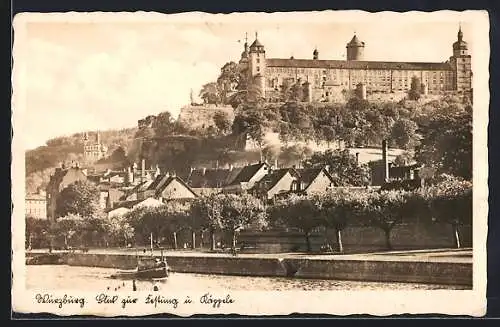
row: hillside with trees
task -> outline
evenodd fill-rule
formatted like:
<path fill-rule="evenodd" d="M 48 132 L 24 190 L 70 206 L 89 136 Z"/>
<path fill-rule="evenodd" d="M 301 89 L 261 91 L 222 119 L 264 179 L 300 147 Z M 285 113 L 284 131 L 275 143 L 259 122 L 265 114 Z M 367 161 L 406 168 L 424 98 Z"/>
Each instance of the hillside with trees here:
<path fill-rule="evenodd" d="M 80 132 L 69 136 L 62 136 L 48 140 L 45 145 L 25 152 L 25 158 L 26 186 L 25 188 L 27 193 L 32 193 L 36 192 L 40 189 L 44 189 L 54 168 L 58 167 L 62 163 L 69 164 L 73 161 L 84 163 L 83 148 L 83 137 L 84 133 Z M 126 151 L 130 149 L 137 129 L 135 128 L 127 128 L 129 129 L 100 131 L 101 138 L 101 142 L 108 147 L 108 152 L 111 156 L 117 149 L 121 148 Z"/>

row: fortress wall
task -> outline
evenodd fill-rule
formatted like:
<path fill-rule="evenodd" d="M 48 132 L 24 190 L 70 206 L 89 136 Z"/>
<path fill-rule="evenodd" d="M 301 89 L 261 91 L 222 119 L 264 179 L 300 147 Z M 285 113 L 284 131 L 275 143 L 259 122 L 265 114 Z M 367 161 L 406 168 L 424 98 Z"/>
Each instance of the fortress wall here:
<path fill-rule="evenodd" d="M 216 113 L 223 112 L 227 114 L 231 122 L 234 120 L 234 109 L 230 106 L 201 105 L 199 106 L 188 106 L 181 108 L 178 119 L 181 123 L 187 126 L 192 129 L 201 129 L 201 130 L 209 128 L 211 126 L 216 127 L 213 119 Z"/>

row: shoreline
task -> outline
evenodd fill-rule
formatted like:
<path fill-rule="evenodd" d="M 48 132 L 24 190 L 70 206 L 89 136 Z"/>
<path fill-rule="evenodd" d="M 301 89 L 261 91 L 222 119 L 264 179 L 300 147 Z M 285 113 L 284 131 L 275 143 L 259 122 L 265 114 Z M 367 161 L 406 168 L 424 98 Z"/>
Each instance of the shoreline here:
<path fill-rule="evenodd" d="M 472 288 L 472 251 L 468 249 L 437 249 L 433 250 L 403 251 L 384 252 L 364 254 L 323 254 L 319 255 L 290 253 L 286 254 L 239 254 L 235 256 L 225 253 L 211 253 L 171 251 L 164 251 L 164 255 L 172 272 L 245 276 L 277 277 L 342 280 L 374 282 L 390 282 L 459 285 L 467 286 Z M 27 258 L 36 258 L 31 264 L 66 264 L 72 266 L 95 267 L 123 269 L 135 268 L 137 261 L 137 255 L 131 251 L 104 249 L 106 250 L 91 250 L 87 253 L 77 252 L 64 252 L 42 253 L 35 251 L 26 253 Z M 159 251 L 155 251 L 153 256 L 160 257 Z M 139 256 L 145 256 L 142 252 Z"/>

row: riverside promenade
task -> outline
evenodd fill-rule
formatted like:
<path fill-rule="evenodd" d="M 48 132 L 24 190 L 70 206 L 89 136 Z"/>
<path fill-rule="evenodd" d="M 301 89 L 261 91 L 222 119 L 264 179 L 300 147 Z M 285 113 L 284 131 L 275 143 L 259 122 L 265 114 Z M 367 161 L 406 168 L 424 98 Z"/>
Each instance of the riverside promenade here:
<path fill-rule="evenodd" d="M 164 250 L 163 253 L 172 271 L 180 273 L 189 273 L 254 276 L 347 280 L 360 281 L 419 283 L 461 285 L 472 287 L 472 249 L 435 249 L 429 250 L 399 251 L 351 254 L 266 253 L 268 254 L 239 253 L 235 256 L 230 253 L 215 253 L 190 250 Z M 137 256 L 151 255 L 151 251 L 142 249 L 91 249 L 86 253 L 78 252 L 54 251 L 52 255 L 61 257 L 61 262 L 68 265 L 125 269 L 130 269 L 136 266 Z M 47 250 L 29 251 L 26 256 L 34 256 L 47 254 Z M 160 257 L 161 250 L 154 250 L 153 255 Z"/>

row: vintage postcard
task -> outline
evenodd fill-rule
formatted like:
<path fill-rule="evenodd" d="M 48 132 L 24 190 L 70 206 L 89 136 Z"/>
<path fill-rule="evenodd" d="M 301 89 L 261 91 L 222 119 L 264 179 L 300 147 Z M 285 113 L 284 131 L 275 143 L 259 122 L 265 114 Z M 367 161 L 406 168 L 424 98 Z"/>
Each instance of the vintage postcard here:
<path fill-rule="evenodd" d="M 342 315 L 365 314 L 380 316 L 409 313 L 483 316 L 486 309 L 486 255 L 488 179 L 487 134 L 489 99 L 489 19 L 487 11 L 392 12 L 326 11 L 318 12 L 212 14 L 193 12 L 171 15 L 150 12 L 120 13 L 23 13 L 14 16 L 12 186 L 13 311 L 20 313 L 51 313 L 56 315 L 137 316 L 165 313 L 186 317 L 197 314 L 287 315 L 293 313 Z"/>

